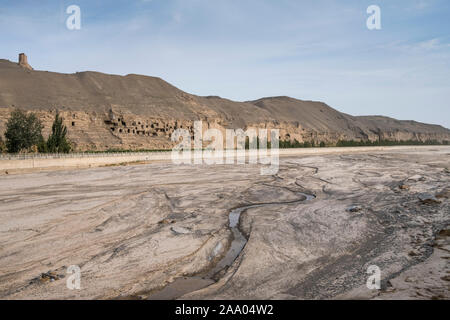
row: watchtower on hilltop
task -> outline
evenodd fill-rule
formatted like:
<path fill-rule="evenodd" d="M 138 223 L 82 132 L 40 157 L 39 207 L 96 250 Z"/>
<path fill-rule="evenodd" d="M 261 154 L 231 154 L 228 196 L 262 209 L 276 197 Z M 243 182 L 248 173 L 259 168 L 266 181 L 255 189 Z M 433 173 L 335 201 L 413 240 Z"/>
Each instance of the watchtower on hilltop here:
<path fill-rule="evenodd" d="M 18 63 L 20 66 L 25 68 L 29 70 L 33 70 L 33 68 L 28 64 L 28 60 L 26 54 L 24 53 L 20 53 L 19 55 L 19 59 Z"/>

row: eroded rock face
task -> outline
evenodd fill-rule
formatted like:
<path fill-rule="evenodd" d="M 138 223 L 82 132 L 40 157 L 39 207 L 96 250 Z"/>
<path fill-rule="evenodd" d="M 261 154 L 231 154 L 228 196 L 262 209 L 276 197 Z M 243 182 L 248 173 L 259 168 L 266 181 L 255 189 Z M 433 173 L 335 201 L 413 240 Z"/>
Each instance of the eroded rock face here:
<path fill-rule="evenodd" d="M 119 111 L 90 112 L 82 111 L 58 110 L 54 107 L 53 110 L 33 110 L 44 125 L 43 133 L 45 137 L 49 135 L 56 112 L 60 113 L 68 130 L 68 135 L 75 149 L 79 151 L 92 150 L 123 149 L 131 150 L 146 149 L 154 149 L 158 150 L 171 149 L 176 143 L 170 140 L 172 133 L 177 129 L 187 129 L 193 139 L 194 133 L 194 124 L 195 120 L 170 118 L 154 116 L 138 115 L 127 112 Z M 343 132 L 322 132 L 307 128 L 295 122 L 281 121 L 252 122 L 244 123 L 242 127 L 238 127 L 225 118 L 199 118 L 203 123 L 203 130 L 214 128 L 219 130 L 225 139 L 227 129 L 268 129 L 270 141 L 270 129 L 279 129 L 279 137 L 281 141 L 294 140 L 301 142 L 314 142 L 317 146 L 322 142 L 329 144 L 333 144 L 340 140 L 358 140 L 362 137 Z M 401 140 L 416 139 L 420 141 L 433 140 L 450 140 L 450 136 L 435 134 L 423 134 L 414 136 L 403 136 L 399 139 L 391 138 L 391 140 Z M 6 131 L 6 124 L 11 112 L 16 108 L 11 107 L 7 108 L 0 108 L 0 135 Z M 378 135 L 369 135 L 367 139 L 374 141 L 378 140 Z"/>
<path fill-rule="evenodd" d="M 450 141 L 450 130 L 442 127 L 410 121 L 400 121 L 385 117 L 353 117 L 338 111 L 321 102 L 304 101 L 287 97 L 276 97 L 260 99 L 255 101 L 238 102 L 212 96 L 202 97 L 189 94 L 178 89 L 159 78 L 137 75 L 118 76 L 93 72 L 84 72 L 72 74 L 64 74 L 32 70 L 28 63 L 26 55 L 22 54 L 19 59 L 19 64 L 0 59 L 0 134 L 4 133 L 5 125 L 11 111 L 18 108 L 26 111 L 35 112 L 44 124 L 44 135 L 50 131 L 52 121 L 57 110 L 61 113 L 68 128 L 69 137 L 77 150 L 136 149 L 171 149 L 174 144 L 170 139 L 172 132 L 178 128 L 186 129 L 193 135 L 193 123 L 197 120 L 203 120 L 203 129 L 216 128 L 225 136 L 225 129 L 234 129 L 263 128 L 280 130 L 280 140 L 306 142 L 333 144 L 340 140 L 368 140 L 375 141 L 379 139 L 400 140 L 424 140 Z"/>

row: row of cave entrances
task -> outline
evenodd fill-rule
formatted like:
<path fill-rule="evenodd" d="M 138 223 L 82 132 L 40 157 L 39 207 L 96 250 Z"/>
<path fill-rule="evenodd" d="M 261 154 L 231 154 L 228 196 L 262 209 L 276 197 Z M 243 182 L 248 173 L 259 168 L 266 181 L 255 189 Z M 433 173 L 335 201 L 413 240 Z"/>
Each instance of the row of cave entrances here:
<path fill-rule="evenodd" d="M 157 136 L 158 135 L 157 132 L 147 132 L 144 130 L 128 129 L 130 128 L 125 129 L 121 128 L 118 128 L 117 132 L 120 133 L 125 133 L 143 135 L 153 136 Z M 115 133 L 116 129 L 115 127 L 111 127 L 111 131 Z"/>
<path fill-rule="evenodd" d="M 104 123 L 109 124 L 114 126 L 110 128 L 112 132 L 124 133 L 141 135 L 146 136 L 158 136 L 158 133 L 162 133 L 162 135 L 170 133 L 179 127 L 175 124 L 175 129 L 172 125 L 167 124 L 161 128 L 158 123 L 144 124 L 133 122 L 132 125 L 136 127 L 132 128 L 126 128 L 126 122 L 123 119 L 119 118 L 116 123 L 110 120 L 106 120 Z M 193 127 L 186 127 L 191 131 L 193 131 Z M 118 124 L 121 124 L 124 128 L 120 128 Z M 184 128 L 181 124 L 179 128 Z M 142 128 L 138 128 L 139 125 Z"/>

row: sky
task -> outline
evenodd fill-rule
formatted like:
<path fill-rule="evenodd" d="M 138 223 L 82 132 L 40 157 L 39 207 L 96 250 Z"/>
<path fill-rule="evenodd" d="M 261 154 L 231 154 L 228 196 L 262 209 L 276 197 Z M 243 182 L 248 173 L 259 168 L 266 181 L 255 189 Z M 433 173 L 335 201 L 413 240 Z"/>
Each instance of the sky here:
<path fill-rule="evenodd" d="M 450 129 L 450 0 L 184 0 L 0 0 L 0 58 L 17 61 L 18 53 L 25 52 L 34 69 L 70 73 L 89 70 L 124 75 L 133 73 L 160 77 L 187 92 L 203 96 L 215 95 L 238 101 L 252 100 L 269 96 L 289 96 L 304 100 L 322 101 L 339 111 L 354 115 L 384 115 L 404 120 L 413 120 L 442 125 Z M 81 12 L 81 30 L 69 30 L 65 23 L 70 16 L 65 10 L 71 5 L 79 5 Z M 365 22 L 371 15 L 366 12 L 370 4 L 380 7 L 381 30 L 369 30 Z"/>

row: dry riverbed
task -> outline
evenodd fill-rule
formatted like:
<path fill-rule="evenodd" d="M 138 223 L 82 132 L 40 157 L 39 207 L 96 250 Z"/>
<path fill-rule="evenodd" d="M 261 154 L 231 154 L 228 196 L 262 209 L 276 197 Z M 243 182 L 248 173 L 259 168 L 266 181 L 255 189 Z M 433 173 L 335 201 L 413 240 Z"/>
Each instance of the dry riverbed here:
<path fill-rule="evenodd" d="M 280 158 L 280 171 L 274 176 L 261 176 L 258 165 L 183 166 L 160 163 L 0 176 L 0 299 L 119 299 L 139 298 L 224 299 L 322 299 L 326 298 L 429 299 L 450 299 L 449 277 L 450 171 L 450 147 L 430 147 L 417 150 L 409 149 L 368 153 L 321 155 Z M 366 288 L 367 267 L 376 264 L 381 270 L 381 290 L 370 290 Z M 81 290 L 71 290 L 66 287 L 67 267 L 77 265 L 81 270 Z M 230 228 L 230 212 L 240 213 L 237 229 Z M 233 239 L 243 236 L 243 241 L 233 243 Z M 233 248 L 239 251 L 237 257 L 230 253 Z"/>

